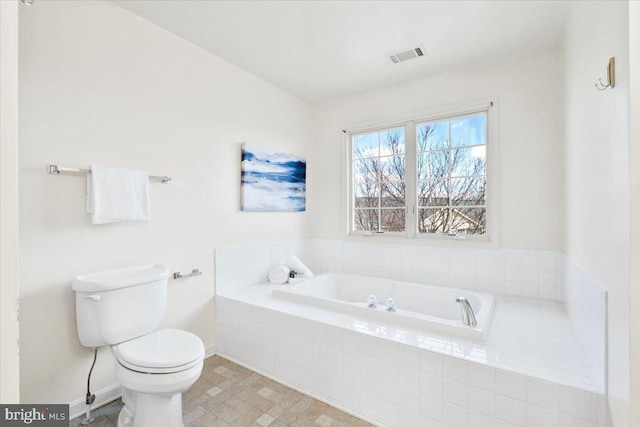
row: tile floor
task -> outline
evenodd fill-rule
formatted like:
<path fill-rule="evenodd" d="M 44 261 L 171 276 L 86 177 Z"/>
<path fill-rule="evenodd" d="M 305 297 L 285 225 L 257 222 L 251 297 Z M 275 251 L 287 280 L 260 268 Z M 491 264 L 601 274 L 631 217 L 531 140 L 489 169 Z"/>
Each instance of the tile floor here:
<path fill-rule="evenodd" d="M 203 426 L 222 427 L 281 427 L 285 426 L 296 427 L 366 427 L 370 424 L 258 374 L 218 356 L 213 356 L 205 360 L 202 376 L 183 396 L 183 416 L 185 427 L 199 427 Z M 122 402 L 118 400 L 100 408 L 92 413 L 96 418 L 91 427 L 115 427 Z M 70 427 L 79 427 L 82 417 L 71 421 Z"/>

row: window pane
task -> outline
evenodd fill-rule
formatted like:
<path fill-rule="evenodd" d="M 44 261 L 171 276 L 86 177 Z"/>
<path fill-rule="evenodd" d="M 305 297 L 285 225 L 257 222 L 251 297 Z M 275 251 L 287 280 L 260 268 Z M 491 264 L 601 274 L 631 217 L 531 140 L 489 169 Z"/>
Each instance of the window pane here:
<path fill-rule="evenodd" d="M 444 209 L 418 209 L 418 231 L 421 233 L 428 233 L 432 234 L 437 233 L 448 233 L 449 229 L 448 222 L 449 224 L 449 218 L 450 210 L 446 208 Z"/>
<path fill-rule="evenodd" d="M 441 122 L 437 123 L 425 124 L 417 126 L 416 138 L 418 151 L 423 151 L 446 148 L 449 146 L 449 130 L 448 122 Z"/>
<path fill-rule="evenodd" d="M 477 177 L 459 178 L 451 179 L 451 205 L 486 205 L 486 178 L 483 176 L 475 176 Z"/>
<path fill-rule="evenodd" d="M 418 154 L 418 179 L 440 178 L 444 178 L 448 177 L 450 168 L 450 150 L 440 150 L 442 151 L 437 151 L 422 153 Z"/>
<path fill-rule="evenodd" d="M 464 208 L 460 209 L 452 209 L 452 229 L 456 231 L 459 234 L 486 234 L 486 209 L 482 208 Z"/>
<path fill-rule="evenodd" d="M 354 183 L 374 182 L 379 180 L 380 172 L 380 164 L 379 159 L 375 158 L 376 159 L 371 159 L 357 160 L 353 162 L 353 167 Z"/>
<path fill-rule="evenodd" d="M 405 207 L 405 181 L 395 181 L 393 182 L 381 182 L 381 201 L 383 207 Z"/>
<path fill-rule="evenodd" d="M 378 232 L 378 209 L 354 209 L 354 230 L 359 231 L 369 231 Z"/>
<path fill-rule="evenodd" d="M 354 187 L 354 207 L 379 207 L 379 190 L 380 192 L 379 184 L 375 183 L 366 183 L 362 184 L 356 184 Z"/>
<path fill-rule="evenodd" d="M 380 156 L 396 155 L 400 155 L 405 153 L 405 128 L 399 128 L 380 133 Z"/>
<path fill-rule="evenodd" d="M 460 176 L 483 175 L 486 173 L 486 153 L 485 146 L 476 146 L 478 147 L 466 148 L 460 148 L 451 150 L 452 161 L 451 162 L 452 167 L 451 176 Z"/>
<path fill-rule="evenodd" d="M 430 180 L 426 181 L 418 181 L 418 206 L 447 206 L 449 203 L 449 184 L 448 180 Z"/>
<path fill-rule="evenodd" d="M 381 181 L 403 181 L 405 178 L 405 156 L 393 156 L 391 157 L 386 157 L 380 158 L 380 163 Z"/>
<path fill-rule="evenodd" d="M 375 157 L 379 156 L 378 141 L 378 133 L 372 133 L 370 134 L 362 135 L 358 135 L 354 137 L 354 142 L 353 146 L 354 154 L 354 158 L 364 158 Z"/>
<path fill-rule="evenodd" d="M 405 228 L 405 209 L 382 209 L 381 212 L 381 231 L 396 232 L 404 232 Z"/>
<path fill-rule="evenodd" d="M 486 144 L 486 125 L 485 114 L 458 119 L 451 120 L 451 146 L 462 146 Z"/>

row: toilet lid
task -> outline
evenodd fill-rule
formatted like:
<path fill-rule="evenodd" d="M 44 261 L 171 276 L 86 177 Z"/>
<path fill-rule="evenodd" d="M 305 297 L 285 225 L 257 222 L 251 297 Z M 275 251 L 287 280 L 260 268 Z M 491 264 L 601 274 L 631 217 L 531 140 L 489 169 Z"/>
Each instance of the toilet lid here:
<path fill-rule="evenodd" d="M 120 363 L 129 368 L 137 371 L 155 373 L 178 372 L 186 369 L 200 362 L 204 356 L 204 346 L 199 337 L 186 331 L 171 329 L 164 329 L 124 342 L 115 347 L 115 352 Z"/>

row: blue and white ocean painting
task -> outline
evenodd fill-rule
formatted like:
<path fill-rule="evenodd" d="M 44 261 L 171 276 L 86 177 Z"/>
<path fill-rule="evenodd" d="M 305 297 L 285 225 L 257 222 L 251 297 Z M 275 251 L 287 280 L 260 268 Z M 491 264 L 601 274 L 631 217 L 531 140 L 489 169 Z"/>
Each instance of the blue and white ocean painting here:
<path fill-rule="evenodd" d="M 272 212 L 277 211 L 306 211 L 306 159 L 287 153 L 281 153 L 275 152 L 244 143 L 242 149 L 242 211 Z"/>

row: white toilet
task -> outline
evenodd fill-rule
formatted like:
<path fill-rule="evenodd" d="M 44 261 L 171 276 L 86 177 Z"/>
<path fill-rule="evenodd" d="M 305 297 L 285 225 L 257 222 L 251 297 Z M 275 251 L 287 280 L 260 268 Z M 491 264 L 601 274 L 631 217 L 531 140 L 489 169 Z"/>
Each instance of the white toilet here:
<path fill-rule="evenodd" d="M 183 427 L 182 414 L 182 395 L 199 377 L 203 368 L 204 346 L 200 338 L 189 332 L 173 329 L 156 330 L 165 314 L 166 302 L 166 291 L 169 272 L 166 267 L 159 265 L 146 265 L 136 267 L 112 270 L 82 275 L 75 278 L 72 287 L 76 294 L 77 329 L 81 345 L 93 348 L 110 345 L 115 355 L 117 378 L 123 389 L 123 400 L 125 405 L 118 417 L 118 427 Z"/>

